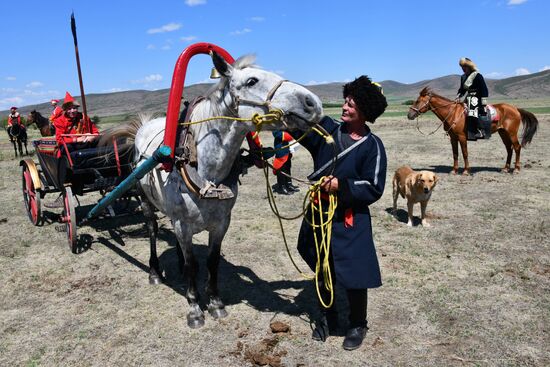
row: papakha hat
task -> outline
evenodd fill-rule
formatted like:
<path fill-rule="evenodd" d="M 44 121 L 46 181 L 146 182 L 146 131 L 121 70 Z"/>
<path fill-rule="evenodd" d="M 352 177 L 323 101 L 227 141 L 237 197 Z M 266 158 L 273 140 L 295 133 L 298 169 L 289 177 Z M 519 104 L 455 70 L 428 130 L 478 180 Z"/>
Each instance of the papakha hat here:
<path fill-rule="evenodd" d="M 68 107 L 73 106 L 79 107 L 81 105 L 69 94 L 71 93 L 67 92 L 66 93 L 62 107 L 63 109 L 67 109 Z"/>
<path fill-rule="evenodd" d="M 475 64 L 471 59 L 467 58 L 464 57 L 459 60 L 459 64 L 461 67 L 465 66 L 469 67 L 472 71 L 476 71 L 478 70 L 476 65 Z"/>

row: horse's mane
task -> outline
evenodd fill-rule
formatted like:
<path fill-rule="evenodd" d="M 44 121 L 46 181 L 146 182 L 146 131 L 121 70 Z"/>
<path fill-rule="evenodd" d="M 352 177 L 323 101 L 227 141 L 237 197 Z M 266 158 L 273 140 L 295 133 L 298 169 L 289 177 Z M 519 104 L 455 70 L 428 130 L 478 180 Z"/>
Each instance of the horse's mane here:
<path fill-rule="evenodd" d="M 442 98 L 446 100 L 450 100 L 449 99 L 439 94 L 434 92 L 432 88 L 430 86 L 426 86 L 420 91 L 419 95 L 422 97 L 429 95 L 433 95 L 431 96 Z"/>
<path fill-rule="evenodd" d="M 223 104 L 218 103 L 219 100 L 223 99 L 223 92 L 227 86 L 229 79 L 222 76 L 219 82 L 212 86 L 205 94 L 205 102 L 199 103 L 193 111 L 193 115 L 194 119 L 200 119 L 212 116 L 218 116 L 225 115 L 228 113 L 223 109 L 227 107 Z M 232 66 L 236 69 L 241 70 L 250 67 L 259 68 L 255 63 L 256 56 L 252 54 L 248 54 L 237 59 Z"/>

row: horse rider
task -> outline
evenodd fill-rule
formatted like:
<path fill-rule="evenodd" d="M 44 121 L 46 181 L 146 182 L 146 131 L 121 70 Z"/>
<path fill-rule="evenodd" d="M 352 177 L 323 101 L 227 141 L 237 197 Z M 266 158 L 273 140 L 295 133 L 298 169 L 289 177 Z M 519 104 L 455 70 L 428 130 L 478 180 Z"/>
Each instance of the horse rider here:
<path fill-rule="evenodd" d="M 457 99 L 461 99 L 466 96 L 465 102 L 468 108 L 467 121 L 467 130 L 468 140 L 474 141 L 478 139 L 488 139 L 491 133 L 490 128 L 490 122 L 487 121 L 487 113 L 486 108 L 488 101 L 488 88 L 482 75 L 478 70 L 474 62 L 468 58 L 461 58 L 458 63 L 462 69 L 463 73 L 461 77 L 460 87 L 457 95 Z"/>
<path fill-rule="evenodd" d="M 10 109 L 10 113 L 8 116 L 7 125 L 8 123 L 8 133 L 9 133 L 13 124 L 19 124 L 24 131 L 25 127 L 21 122 L 21 116 L 19 112 L 17 112 L 18 107 L 11 107 Z M 10 138 L 10 141 L 13 141 L 13 138 L 11 134 L 9 134 Z"/>
<path fill-rule="evenodd" d="M 59 100 L 57 99 L 52 99 L 51 102 L 52 107 L 52 111 L 49 118 L 50 122 L 52 123 L 59 117 L 63 114 L 63 110 L 62 108 L 58 106 Z"/>

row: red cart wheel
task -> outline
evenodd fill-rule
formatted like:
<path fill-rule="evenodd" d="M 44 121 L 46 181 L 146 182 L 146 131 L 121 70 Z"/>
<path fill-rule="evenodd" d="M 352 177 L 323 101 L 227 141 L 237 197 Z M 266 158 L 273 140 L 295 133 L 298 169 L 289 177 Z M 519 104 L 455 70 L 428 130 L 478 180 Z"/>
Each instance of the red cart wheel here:
<path fill-rule="evenodd" d="M 65 190 L 64 199 L 63 222 L 65 222 L 69 248 L 71 249 L 72 253 L 76 254 L 78 249 L 78 241 L 76 224 L 76 220 L 75 199 L 73 195 L 71 187 L 66 187 Z"/>
<path fill-rule="evenodd" d="M 42 221 L 41 202 L 40 192 L 36 188 L 32 178 L 31 169 L 37 170 L 34 164 L 30 166 L 25 162 L 21 164 L 22 168 L 22 189 L 24 202 L 26 211 L 28 215 L 29 220 L 36 226 L 40 225 Z M 38 176 L 37 171 L 36 174 Z"/>

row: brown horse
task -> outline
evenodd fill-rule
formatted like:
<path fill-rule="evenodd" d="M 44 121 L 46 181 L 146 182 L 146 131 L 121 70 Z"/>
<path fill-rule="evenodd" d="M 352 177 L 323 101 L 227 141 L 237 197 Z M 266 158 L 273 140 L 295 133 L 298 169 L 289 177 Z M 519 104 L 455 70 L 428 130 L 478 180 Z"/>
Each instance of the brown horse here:
<path fill-rule="evenodd" d="M 442 122 L 443 127 L 450 137 L 453 153 L 453 174 L 458 173 L 458 142 L 460 144 L 464 161 L 464 175 L 469 175 L 470 171 L 467 146 L 466 107 L 462 102 L 443 97 L 431 91 L 430 87 L 425 87 L 420 91 L 419 96 L 410 108 L 407 116 L 410 121 L 422 114 L 431 110 Z M 538 121 L 534 114 L 525 110 L 509 104 L 501 103 L 492 105 L 497 111 L 499 117 L 498 121 L 492 121 L 491 132 L 498 132 L 507 150 L 507 160 L 502 172 L 509 172 L 513 148 L 516 158 L 513 173 L 520 173 L 520 149 L 530 143 L 537 130 Z M 524 125 L 521 144 L 518 139 L 518 131 L 522 121 Z"/>
<path fill-rule="evenodd" d="M 27 118 L 27 126 L 34 124 L 37 126 L 40 131 L 42 137 L 53 136 L 55 133 L 55 127 L 51 124 L 49 119 L 43 116 L 36 110 L 32 110 L 29 114 Z"/>

